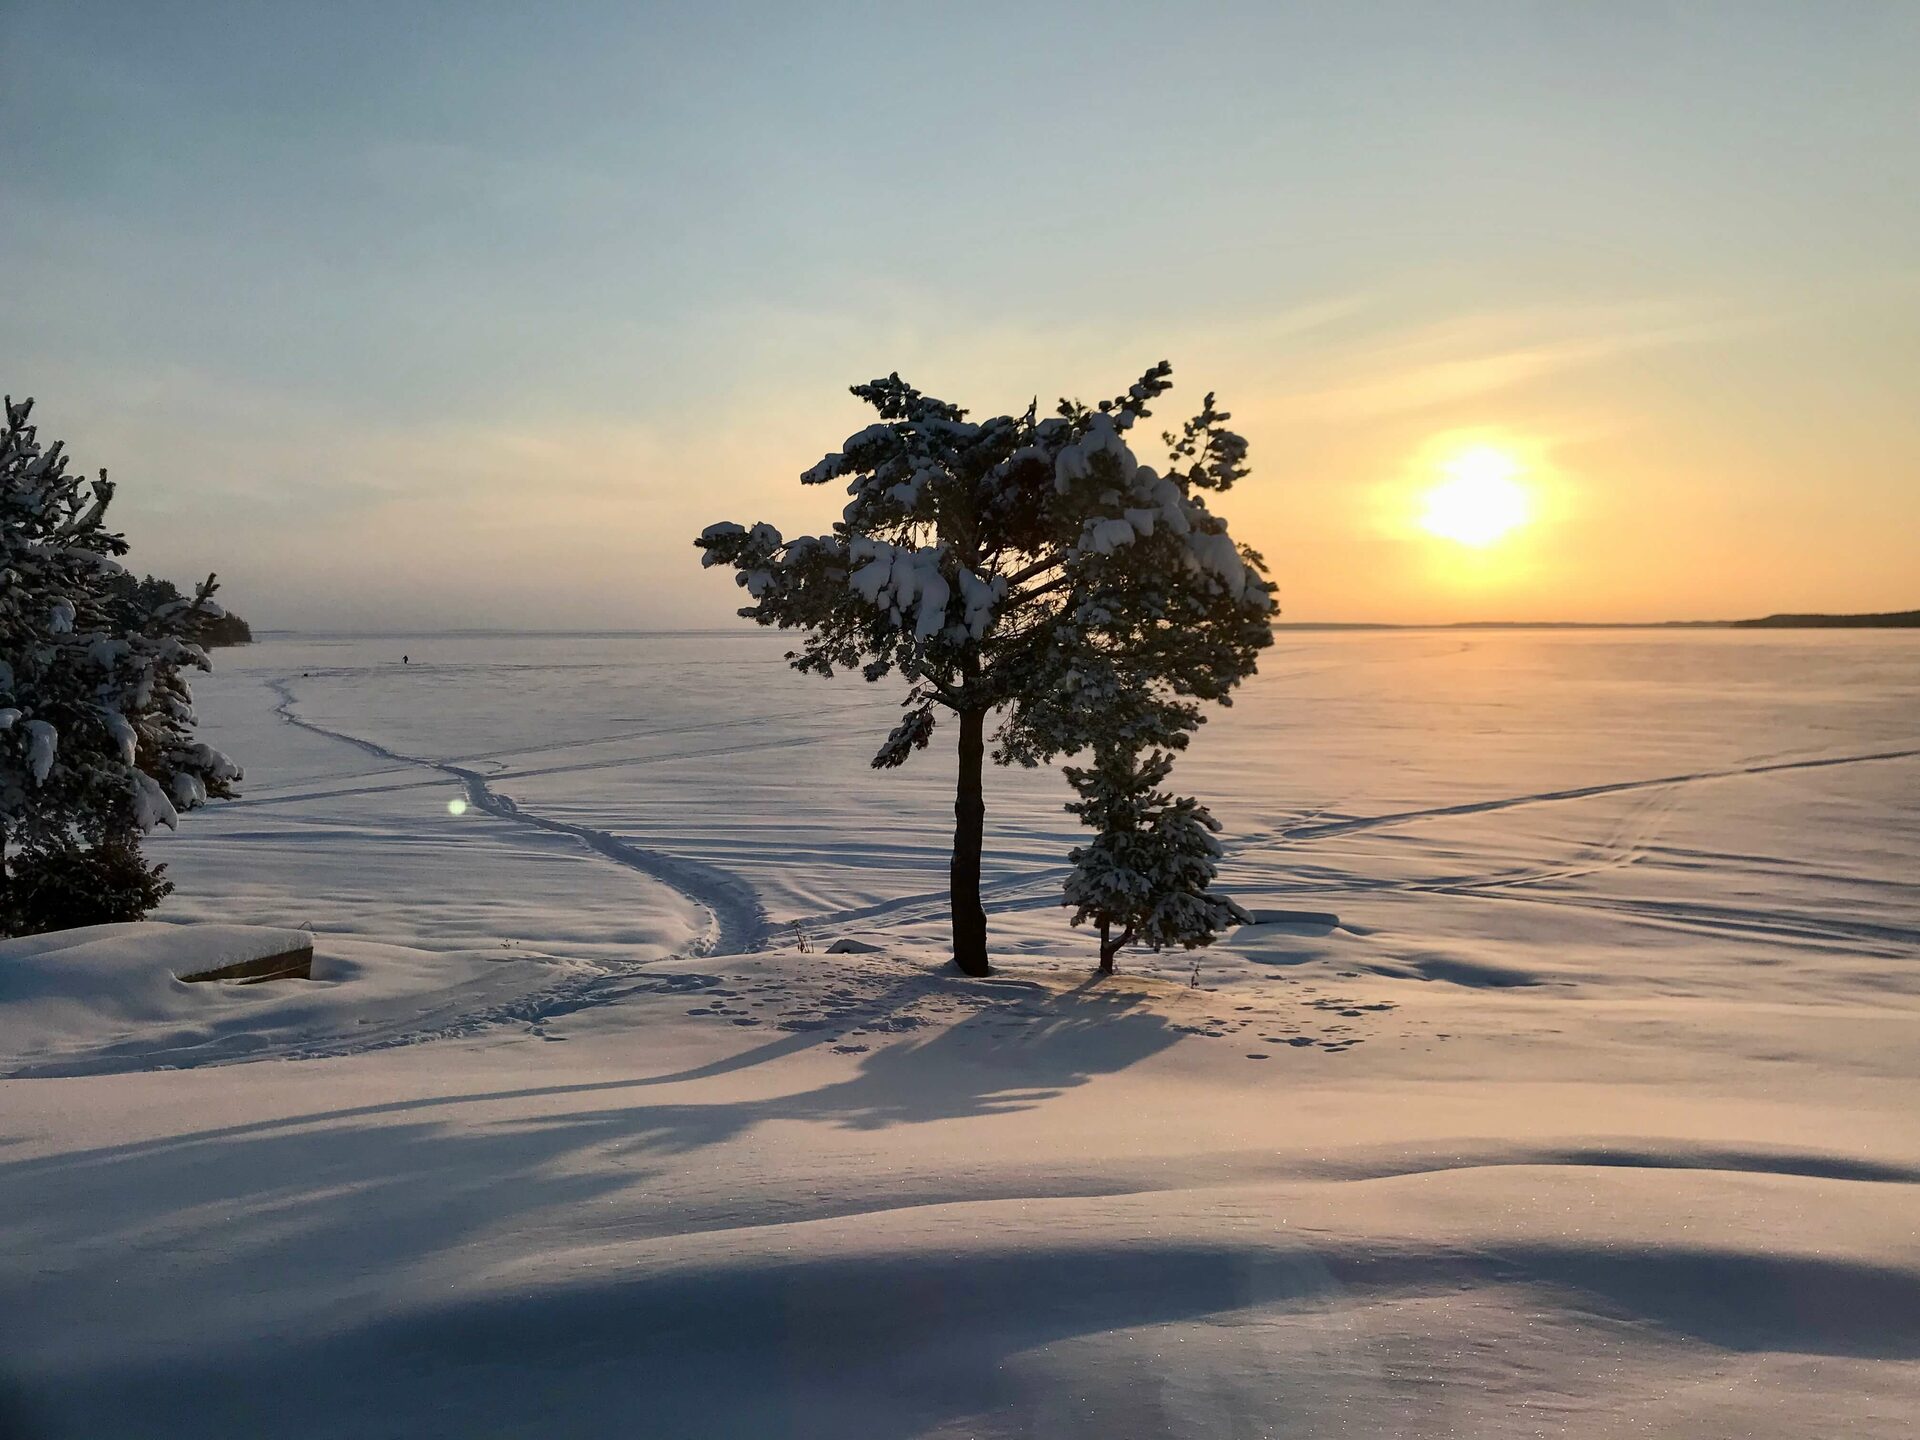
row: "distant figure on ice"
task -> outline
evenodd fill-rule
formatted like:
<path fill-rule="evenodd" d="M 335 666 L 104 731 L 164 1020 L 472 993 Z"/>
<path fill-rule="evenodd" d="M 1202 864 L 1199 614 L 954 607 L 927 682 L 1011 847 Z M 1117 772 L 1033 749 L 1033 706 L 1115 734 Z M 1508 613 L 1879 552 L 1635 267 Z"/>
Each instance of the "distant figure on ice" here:
<path fill-rule="evenodd" d="M 403 654 L 403 665 L 410 664 L 410 657 Z"/>

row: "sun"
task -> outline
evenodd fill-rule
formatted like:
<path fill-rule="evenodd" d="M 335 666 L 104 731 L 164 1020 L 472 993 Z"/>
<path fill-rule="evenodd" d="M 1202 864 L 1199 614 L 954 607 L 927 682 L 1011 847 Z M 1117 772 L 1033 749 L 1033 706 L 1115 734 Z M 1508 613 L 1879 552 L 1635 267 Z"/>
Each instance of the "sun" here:
<path fill-rule="evenodd" d="M 1518 481 L 1526 468 L 1509 452 L 1487 445 L 1475 445 L 1451 455 L 1437 466 L 1446 478 L 1424 493 L 1424 509 L 1418 524 L 1429 533 L 1474 548 L 1487 548 L 1532 519 L 1532 501 L 1527 488 Z"/>

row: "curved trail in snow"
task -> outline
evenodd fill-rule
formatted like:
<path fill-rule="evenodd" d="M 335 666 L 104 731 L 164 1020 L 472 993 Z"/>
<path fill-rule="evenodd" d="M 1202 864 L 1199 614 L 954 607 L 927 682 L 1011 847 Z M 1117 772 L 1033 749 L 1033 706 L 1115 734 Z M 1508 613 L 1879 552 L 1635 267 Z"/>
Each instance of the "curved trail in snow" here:
<path fill-rule="evenodd" d="M 384 761 L 436 771 L 462 783 L 471 805 L 497 818 L 573 838 L 594 853 L 692 899 L 712 917 L 706 934 L 688 948 L 691 954 L 708 955 L 740 952 L 756 948 L 768 931 L 769 921 L 761 900 L 745 880 L 719 867 L 629 843 L 604 830 L 553 819 L 522 808 L 514 799 L 491 788 L 488 777 L 462 765 L 407 755 L 363 738 L 317 724 L 294 713 L 295 699 L 289 677 L 266 681 L 279 698 L 274 712 L 288 724 L 351 746 Z"/>
<path fill-rule="evenodd" d="M 871 700 L 859 704 L 821 707 L 697 723 L 653 726 L 538 745 L 489 750 L 446 757 L 445 764 L 463 765 L 471 762 L 512 760 L 524 762 L 527 757 L 561 751 L 590 749 L 683 734 L 701 734 L 783 720 L 817 718 L 846 711 L 873 709 Z M 533 770 L 497 771 L 493 779 L 524 778 L 586 768 L 608 768 L 739 753 L 741 746 L 715 750 L 673 751 Z M 343 783 L 405 773 L 414 763 L 409 761 L 338 778 Z M 249 790 L 250 803 L 273 803 L 311 797 L 274 795 L 275 785 Z M 308 673 L 330 678 L 348 672 L 325 669 Z M 806 736 L 779 740 L 781 746 L 807 743 Z M 339 793 L 345 794 L 372 793 L 381 786 Z M 752 742 L 759 748 L 766 748 L 767 742 Z"/>

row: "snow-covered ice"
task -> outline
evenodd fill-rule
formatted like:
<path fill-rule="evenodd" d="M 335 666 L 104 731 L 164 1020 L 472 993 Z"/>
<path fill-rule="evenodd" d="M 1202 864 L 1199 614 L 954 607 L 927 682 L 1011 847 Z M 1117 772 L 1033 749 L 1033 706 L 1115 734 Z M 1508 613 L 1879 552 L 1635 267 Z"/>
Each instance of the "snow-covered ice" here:
<path fill-rule="evenodd" d="M 1920 640 L 1897 633 L 1612 632 L 1284 634 L 1236 705 L 1208 724 L 1176 776 L 1226 823 L 1223 887 L 1261 919 L 1196 957 L 1124 955 L 1115 980 L 1092 983 L 1093 943 L 1058 908 L 1072 824 L 1055 774 L 991 771 L 985 882 L 1000 979 L 968 983 L 940 968 L 952 771 L 945 732 L 899 771 L 866 764 L 898 714 L 891 691 L 791 675 L 770 636 L 297 638 L 226 652 L 196 691 L 208 739 L 246 766 L 245 798 L 198 812 L 151 844 L 180 887 L 157 922 L 313 926 L 314 980 L 182 987 L 159 974 L 87 1001 L 80 976 L 0 993 L 0 1423 L 28 1435 L 1308 1436 L 1909 1436 L 1920 1413 Z"/>

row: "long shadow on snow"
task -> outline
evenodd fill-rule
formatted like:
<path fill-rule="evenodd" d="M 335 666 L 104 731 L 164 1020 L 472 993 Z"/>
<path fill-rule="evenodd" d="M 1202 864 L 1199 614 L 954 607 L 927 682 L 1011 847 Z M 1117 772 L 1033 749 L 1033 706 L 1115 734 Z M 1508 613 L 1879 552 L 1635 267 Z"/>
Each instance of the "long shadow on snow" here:
<path fill-rule="evenodd" d="M 993 1045 L 996 1062 L 1042 1073 L 1063 1069 L 1068 1077 L 1046 1094 L 1119 1070 L 1175 1042 L 1181 1034 L 1132 995 L 1102 993 L 1093 979 L 1061 994 L 1021 980 L 961 981 L 931 973 L 907 978 L 844 1010 L 834 1024 L 818 1024 L 719 1059 L 677 1071 L 614 1080 L 413 1097 L 313 1112 L 71 1152 L 27 1164 L 61 1170 L 91 1168 L 148 1155 L 268 1133 L 318 1127 L 340 1121 L 491 1102 L 647 1088 L 710 1078 L 748 1069 L 818 1046 L 826 1030 L 906 1031 L 923 1023 L 899 1018 L 916 1000 L 956 994 L 983 1006 L 946 1032 L 963 1031 L 964 1040 Z M 723 984 L 721 976 L 683 971 L 644 971 L 594 979 L 595 993 L 588 1003 L 542 1006 L 538 1018 L 544 1021 L 642 995 L 698 996 Z M 1014 1039 L 986 1036 L 985 1027 L 1014 1016 L 1025 1023 Z M 860 1063 L 862 1073 L 897 1063 L 876 1052 Z M 931 1041 L 906 1047 L 915 1055 L 927 1055 Z M 380 1041 L 363 1050 L 390 1048 Z M 0 1146 L 19 1142 L 0 1136 Z"/>
<path fill-rule="evenodd" d="M 733 1101 L 645 1103 L 649 1088 L 744 1070 L 820 1042 L 816 1035 L 792 1035 L 726 1059 L 666 1075 L 397 1101 L 314 1113 L 0 1165 L 0 1245 L 7 1253 L 67 1256 L 103 1247 L 115 1257 L 112 1276 L 23 1272 L 0 1283 L 0 1311 L 59 1313 L 68 1284 L 110 1286 L 136 1315 L 180 1286 L 177 1256 L 195 1257 L 194 1289 L 232 1297 L 223 1321 L 274 1323 L 286 1296 L 354 1303 L 396 1270 L 432 1263 L 502 1222 L 502 1210 L 530 1221 L 587 1206 L 604 1194 L 642 1185 L 657 1171 L 648 1160 L 720 1144 L 768 1121 L 787 1120 L 863 1131 L 1025 1109 L 1172 1045 L 1179 1033 L 1132 997 L 1085 988 L 1064 994 L 1011 989 L 1011 999 L 915 1038 L 897 1038 L 860 1058 L 854 1075 L 809 1090 Z M 670 1204 L 653 1215 L 636 1203 L 632 1233 L 669 1233 L 712 1226 Z M 393 1117 L 476 1103 L 501 1105 L 510 1112 L 465 1124 Z M 878 1022 L 929 987 L 919 978 L 874 998 L 868 1023 Z M 513 1102 L 601 1096 L 594 1108 L 511 1114 Z M 1016 1036 L 995 1033 L 1009 1002 L 1024 1011 Z"/>
<path fill-rule="evenodd" d="M 1324 1393 L 1305 1402 L 1332 1416 L 1413 1388 L 1348 1320 L 1356 1308 L 1401 1297 L 1510 1286 L 1529 1292 L 1528 1307 L 1563 1297 L 1574 1314 L 1650 1324 L 1673 1337 L 1726 1350 L 1909 1359 L 1920 1354 L 1920 1278 L 1847 1261 L 1677 1247 L 1616 1249 L 1519 1243 L 1476 1255 L 1332 1245 L 1317 1251 L 1284 1237 L 1267 1244 L 1053 1242 L 951 1254 L 934 1247 L 814 1257 L 762 1256 L 635 1278 L 449 1303 L 287 1345 L 276 1339 L 195 1363 L 88 1377 L 47 1395 L 61 1434 L 174 1435 L 165 1415 L 192 1416 L 193 1434 L 605 1434 L 907 1437 L 941 1424 L 992 1411 L 998 1434 L 1183 1434 L 1158 1405 L 1148 1347 L 1134 1346 L 1130 1393 L 1062 1406 L 1043 1346 L 1134 1328 L 1264 1312 L 1309 1329 L 1308 1353 L 1326 1357 Z M 1217 1414 L 1246 1421 L 1311 1420 L 1273 1413 L 1287 1368 L 1279 1355 L 1268 1373 L 1246 1373 L 1214 1401 Z"/>

